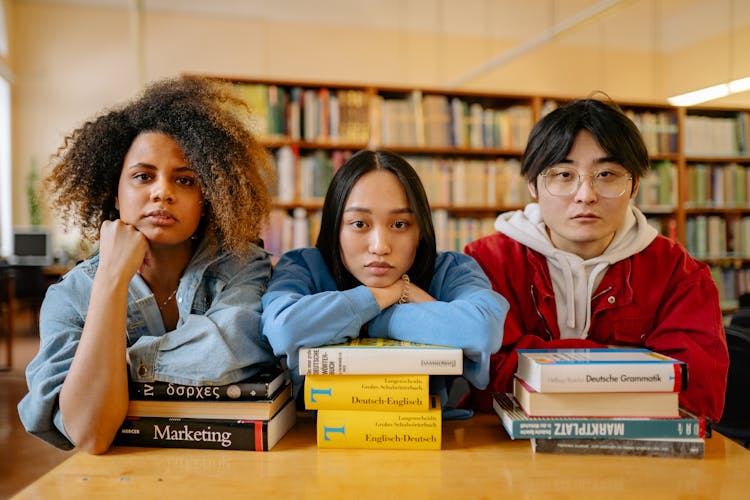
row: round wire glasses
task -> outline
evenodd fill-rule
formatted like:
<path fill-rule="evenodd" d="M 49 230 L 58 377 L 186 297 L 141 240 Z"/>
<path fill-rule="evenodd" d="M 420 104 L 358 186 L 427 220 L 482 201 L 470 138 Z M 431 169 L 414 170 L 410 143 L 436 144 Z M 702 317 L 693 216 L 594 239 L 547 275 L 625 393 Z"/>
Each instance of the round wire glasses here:
<path fill-rule="evenodd" d="M 544 186 L 551 195 L 561 197 L 570 196 L 578 191 L 585 177 L 590 177 L 592 189 L 600 196 L 607 198 L 618 198 L 626 192 L 632 179 L 632 175 L 624 170 L 609 168 L 604 168 L 596 171 L 592 174 L 580 174 L 576 169 L 569 167 L 550 167 L 540 175 L 543 179 Z"/>

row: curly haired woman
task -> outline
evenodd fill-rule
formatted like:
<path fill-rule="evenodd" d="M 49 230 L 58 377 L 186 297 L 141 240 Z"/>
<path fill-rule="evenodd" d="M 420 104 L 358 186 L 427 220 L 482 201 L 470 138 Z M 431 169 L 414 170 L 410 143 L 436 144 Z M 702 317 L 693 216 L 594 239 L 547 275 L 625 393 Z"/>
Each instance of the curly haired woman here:
<path fill-rule="evenodd" d="M 269 157 L 245 125 L 246 106 L 225 85 L 192 76 L 155 82 L 135 100 L 97 116 L 70 134 L 54 157 L 47 181 L 53 206 L 63 218 L 76 224 L 86 239 L 99 242 L 97 254 L 80 263 L 47 291 L 40 317 L 41 350 L 27 368 L 28 393 L 19 405 L 19 414 L 28 432 L 60 448 L 77 447 L 91 453 L 106 452 L 125 416 L 128 404 L 128 378 L 141 382 L 158 380 L 193 385 L 230 383 L 252 375 L 261 363 L 274 361 L 274 355 L 260 333 L 261 296 L 272 271 L 268 254 L 256 244 L 271 203 L 267 185 L 271 174 Z"/>

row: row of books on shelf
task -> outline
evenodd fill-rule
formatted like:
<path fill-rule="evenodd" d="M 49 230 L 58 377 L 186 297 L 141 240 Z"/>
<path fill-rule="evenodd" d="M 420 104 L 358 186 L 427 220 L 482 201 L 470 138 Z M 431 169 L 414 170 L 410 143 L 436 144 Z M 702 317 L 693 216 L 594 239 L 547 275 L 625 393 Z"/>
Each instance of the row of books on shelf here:
<path fill-rule="evenodd" d="M 257 116 L 259 133 L 264 137 L 321 143 L 379 144 L 384 146 L 447 147 L 482 149 L 523 150 L 534 120 L 529 98 L 455 95 L 411 89 L 377 91 L 358 88 L 335 88 L 242 82 L 236 82 L 236 87 Z M 629 109 L 624 110 L 640 129 L 651 154 L 671 154 L 677 151 L 677 118 L 675 110 Z M 712 120 L 708 125 L 696 124 L 693 128 L 708 127 L 718 134 L 727 133 L 727 126 L 720 121 L 715 125 Z M 559 105 L 558 101 L 546 100 L 543 106 L 543 114 Z M 702 117 L 689 117 L 689 121 L 698 123 Z M 734 124 L 739 120 L 723 119 Z"/>
<path fill-rule="evenodd" d="M 264 228 L 261 236 L 266 250 L 277 257 L 292 249 L 314 246 L 319 232 L 322 211 L 298 207 L 290 210 L 281 208 L 272 209 L 268 223 Z M 466 244 L 479 238 L 494 232 L 494 226 L 495 216 L 477 218 L 473 217 L 454 217 L 446 209 L 437 209 L 432 211 L 432 217 L 436 235 L 436 243 L 439 251 L 455 251 L 462 252 Z"/>
<path fill-rule="evenodd" d="M 719 294 L 719 299 L 722 310 L 730 311 L 738 308 L 738 298 L 743 294 L 750 292 L 750 268 L 744 267 L 739 268 L 715 265 L 711 265 L 710 268 L 712 276 L 717 286 Z"/>
<path fill-rule="evenodd" d="M 257 130 L 261 136 L 270 139 L 280 138 L 315 143 L 379 144 L 385 146 L 447 147 L 466 148 L 523 150 L 533 122 L 531 105 L 510 103 L 496 107 L 490 107 L 463 97 L 429 94 L 425 95 L 419 90 L 374 94 L 361 89 L 304 88 L 300 86 L 271 85 L 256 83 L 236 83 L 239 92 L 257 118 Z"/>
<path fill-rule="evenodd" d="M 674 216 L 661 216 L 647 215 L 647 223 L 653 227 L 662 235 L 674 240 L 677 240 L 677 222 Z"/>
<path fill-rule="evenodd" d="M 431 204 L 439 206 L 466 207 L 521 207 L 532 200 L 527 181 L 520 173 L 521 167 L 519 158 L 471 159 L 437 158 L 418 156 L 405 156 L 419 174 Z M 277 180 L 275 196 L 278 203 L 311 202 L 322 202 L 333 174 L 351 155 L 350 151 L 338 150 L 327 152 L 321 150 L 302 156 L 290 146 L 282 146 L 275 153 Z M 646 210 L 653 209 L 673 210 L 677 203 L 677 191 L 676 168 L 671 161 L 656 161 L 647 175 L 641 180 L 638 194 L 635 201 L 638 206 Z"/>
<path fill-rule="evenodd" d="M 626 109 L 625 113 L 636 125 L 640 131 L 648 150 L 650 154 L 675 154 L 678 150 L 678 136 L 677 115 L 674 110 L 656 111 L 637 111 L 630 109 Z"/>
<path fill-rule="evenodd" d="M 518 350 L 518 365 L 512 393 L 494 395 L 493 407 L 511 439 L 530 439 L 532 450 L 537 453 L 627 455 L 702 458 L 704 454 L 704 439 L 710 432 L 707 421 L 679 407 L 679 394 L 687 385 L 687 366 L 682 362 L 646 349 L 626 348 L 606 348 L 602 349 L 586 349 Z"/>
<path fill-rule="evenodd" d="M 647 148 L 650 154 L 676 154 L 678 149 L 678 137 L 677 114 L 674 109 L 665 109 L 659 112 L 653 109 L 639 110 L 627 107 L 624 112 L 636 125 L 641 133 Z M 555 100 L 547 100 L 543 101 L 541 115 L 544 116 L 558 107 L 561 103 Z"/>
<path fill-rule="evenodd" d="M 645 210 L 654 209 L 662 209 L 666 211 L 673 211 L 677 205 L 677 169 L 673 162 L 666 160 L 652 162 L 651 167 L 647 174 L 640 179 L 638 192 L 634 201 L 636 205 Z"/>
<path fill-rule="evenodd" d="M 235 83 L 236 88 L 256 118 L 256 131 L 262 137 L 271 139 L 283 138 L 295 141 L 318 142 L 324 143 L 333 142 L 360 144 L 366 144 L 370 135 L 368 97 L 364 90 L 351 89 L 305 88 L 298 86 L 285 86 L 254 83 Z"/>
<path fill-rule="evenodd" d="M 453 147 L 457 148 L 523 150 L 534 122 L 531 106 L 527 104 L 513 104 L 502 107 L 493 107 L 461 97 L 438 94 L 424 94 L 419 90 L 412 90 L 402 97 L 374 94 L 370 100 L 372 141 L 377 144 L 403 146 L 432 147 Z"/>
<path fill-rule="evenodd" d="M 526 181 L 520 174 L 520 162 L 517 158 L 482 160 L 418 157 L 406 156 L 419 175 L 430 201 L 434 205 L 465 207 L 477 207 L 496 206 L 511 207 L 520 206 L 532 200 Z M 337 150 L 329 152 L 319 150 L 313 153 L 301 155 L 289 146 L 282 146 L 275 153 L 277 183 L 274 192 L 277 203 L 312 202 L 322 202 L 333 175 L 351 155 L 350 151 Z"/>
<path fill-rule="evenodd" d="M 519 207 L 531 201 L 531 196 L 526 179 L 520 174 L 520 162 L 517 158 L 483 160 L 479 160 L 415 157 L 406 157 L 420 177 L 431 205 L 462 207 Z"/>
<path fill-rule="evenodd" d="M 747 156 L 750 152 L 748 145 L 750 134 L 750 112 L 738 112 L 728 116 L 713 116 L 689 114 L 685 118 L 684 134 L 685 154 L 689 156 L 721 156 L 730 157 Z"/>
<path fill-rule="evenodd" d="M 685 247 L 695 257 L 700 259 L 709 258 L 750 258 L 750 216 L 734 217 L 726 217 L 722 215 L 699 215 L 687 217 L 685 225 Z"/>
<path fill-rule="evenodd" d="M 750 199 L 748 195 L 750 191 L 750 164 L 742 164 L 734 163 L 724 164 L 692 163 L 687 165 L 686 170 L 688 188 L 685 203 L 686 208 L 750 208 Z"/>

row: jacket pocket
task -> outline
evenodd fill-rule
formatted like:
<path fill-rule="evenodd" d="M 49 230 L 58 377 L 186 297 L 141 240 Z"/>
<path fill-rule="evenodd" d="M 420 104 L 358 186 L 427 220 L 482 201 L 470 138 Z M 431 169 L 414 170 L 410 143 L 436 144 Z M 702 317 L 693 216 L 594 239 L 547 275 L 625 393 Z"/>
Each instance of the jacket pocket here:
<path fill-rule="evenodd" d="M 624 317 L 620 316 L 612 321 L 612 331 L 616 344 L 641 345 L 645 343 L 647 337 L 654 328 L 654 316 L 647 317 L 639 316 Z"/>

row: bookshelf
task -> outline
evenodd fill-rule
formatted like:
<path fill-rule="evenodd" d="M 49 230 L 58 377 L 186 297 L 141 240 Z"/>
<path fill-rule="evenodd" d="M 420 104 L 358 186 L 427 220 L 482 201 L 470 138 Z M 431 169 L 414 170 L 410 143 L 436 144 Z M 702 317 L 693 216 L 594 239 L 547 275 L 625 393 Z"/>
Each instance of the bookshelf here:
<path fill-rule="evenodd" d="M 493 231 L 493 222 L 498 213 L 523 207 L 530 199 L 525 180 L 520 175 L 520 161 L 532 125 L 542 116 L 570 99 L 552 96 L 498 94 L 440 89 L 348 84 L 323 82 L 268 80 L 218 76 L 213 77 L 235 83 L 255 114 L 257 131 L 275 158 L 278 176 L 271 223 L 263 236 L 267 247 L 276 257 L 288 249 L 315 244 L 324 194 L 333 172 L 355 151 L 365 148 L 386 148 L 405 156 L 420 174 L 432 205 L 439 250 L 462 250 L 467 242 Z M 662 234 L 682 242 L 694 256 L 710 264 L 726 311 L 735 309 L 738 295 L 750 290 L 750 110 L 701 107 L 679 108 L 663 104 L 616 101 L 641 130 L 649 152 L 653 170 L 642 180 L 635 203 Z"/>
<path fill-rule="evenodd" d="M 697 107 L 682 109 L 683 151 L 684 164 L 681 200 L 685 213 L 685 236 L 683 241 L 691 254 L 709 264 L 718 287 L 723 310 L 730 312 L 737 308 L 737 296 L 750 291 L 750 188 L 750 110 L 736 110 L 719 108 Z"/>

